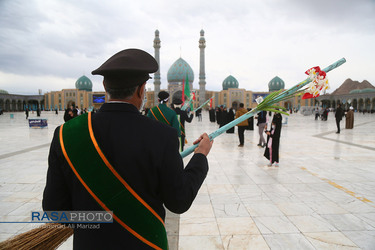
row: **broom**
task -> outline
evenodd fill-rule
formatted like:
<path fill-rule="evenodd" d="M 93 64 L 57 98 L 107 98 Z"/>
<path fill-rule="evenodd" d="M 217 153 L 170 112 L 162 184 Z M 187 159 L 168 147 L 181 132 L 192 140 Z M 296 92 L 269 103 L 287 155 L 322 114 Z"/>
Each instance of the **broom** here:
<path fill-rule="evenodd" d="M 8 239 L 0 243 L 0 250 L 16 249 L 21 250 L 26 250 L 31 249 L 35 250 L 40 249 L 55 249 L 59 247 L 63 243 L 73 234 L 73 229 L 61 224 L 57 223 L 49 223 L 43 225 L 39 227 L 26 232 L 15 236 Z"/>

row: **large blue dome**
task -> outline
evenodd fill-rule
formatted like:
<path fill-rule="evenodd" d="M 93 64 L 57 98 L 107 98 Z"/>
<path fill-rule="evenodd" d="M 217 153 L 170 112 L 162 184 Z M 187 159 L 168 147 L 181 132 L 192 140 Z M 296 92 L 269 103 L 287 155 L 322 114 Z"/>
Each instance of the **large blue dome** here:
<path fill-rule="evenodd" d="M 277 91 L 281 89 L 284 89 L 285 88 L 285 84 L 283 80 L 277 76 L 275 77 L 270 81 L 268 85 L 269 89 L 269 92 Z"/>
<path fill-rule="evenodd" d="M 92 91 L 92 83 L 90 79 L 84 75 L 82 76 L 76 81 L 75 85 L 78 90 L 81 90 Z"/>
<path fill-rule="evenodd" d="M 175 61 L 169 69 L 167 75 L 167 79 L 169 84 L 176 84 L 181 83 L 186 79 L 186 75 L 188 75 L 188 82 L 192 84 L 194 80 L 194 74 L 192 69 L 188 63 L 183 59 L 179 58 L 176 62 Z"/>
<path fill-rule="evenodd" d="M 236 78 L 231 75 L 230 75 L 226 78 L 225 78 L 222 84 L 223 90 L 227 90 L 229 88 L 238 88 L 239 86 L 239 84 Z"/>

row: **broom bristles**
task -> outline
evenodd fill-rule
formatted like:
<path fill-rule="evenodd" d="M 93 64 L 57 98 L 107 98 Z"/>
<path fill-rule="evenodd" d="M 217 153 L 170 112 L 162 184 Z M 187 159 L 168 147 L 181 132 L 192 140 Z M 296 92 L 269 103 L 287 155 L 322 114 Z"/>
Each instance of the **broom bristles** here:
<path fill-rule="evenodd" d="M 18 235 L 12 237 L 7 240 L 0 243 L 0 250 L 17 249 L 21 250 L 36 249 L 55 249 L 67 240 L 73 233 L 73 229 L 61 224 L 57 223 L 48 223 L 39 227 Z"/>

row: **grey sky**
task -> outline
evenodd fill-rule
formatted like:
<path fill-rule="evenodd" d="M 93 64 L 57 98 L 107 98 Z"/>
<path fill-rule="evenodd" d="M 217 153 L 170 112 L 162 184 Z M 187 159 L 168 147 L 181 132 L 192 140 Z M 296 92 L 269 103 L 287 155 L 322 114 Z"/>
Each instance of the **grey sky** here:
<path fill-rule="evenodd" d="M 113 0 L 107 1 L 51 0 L 0 0 L 0 89 L 4 89 L 11 93 L 34 94 L 41 88 L 43 92 L 68 88 L 74 88 L 75 81 L 82 75 L 86 75 L 93 81 L 94 91 L 103 90 L 100 76 L 91 76 L 91 71 L 99 66 L 110 56 L 123 49 L 134 47 L 146 50 L 153 55 L 154 30 L 159 29 L 161 42 L 161 71 L 162 89 L 167 87 L 167 70 L 180 56 L 188 62 L 195 72 L 194 88 L 198 88 L 199 60 L 199 52 L 198 43 L 200 30 L 204 28 L 206 41 L 206 90 L 222 90 L 222 81 L 231 73 L 239 82 L 239 87 L 257 91 L 268 91 L 267 83 L 276 75 L 285 81 L 286 87 L 290 87 L 306 78 L 304 71 L 313 66 L 324 67 L 343 57 L 347 58 L 347 63 L 328 74 L 332 92 L 347 78 L 360 81 L 367 80 L 375 86 L 375 15 L 375 0 L 328 0 L 324 1 L 280 0 L 184 1 L 142 1 Z M 147 86 L 153 88 L 152 79 Z"/>

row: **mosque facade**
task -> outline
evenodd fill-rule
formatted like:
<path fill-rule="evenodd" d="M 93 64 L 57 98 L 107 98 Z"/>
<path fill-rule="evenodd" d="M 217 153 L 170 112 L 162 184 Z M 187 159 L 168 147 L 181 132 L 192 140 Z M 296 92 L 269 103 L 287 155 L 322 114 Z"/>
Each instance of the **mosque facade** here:
<path fill-rule="evenodd" d="M 200 37 L 198 41 L 199 55 L 199 66 L 198 85 L 196 89 L 193 83 L 196 77 L 192 68 L 183 58 L 179 58 L 169 67 L 167 75 L 167 80 L 168 84 L 166 89 L 161 89 L 160 63 L 160 51 L 161 47 L 160 32 L 156 29 L 153 43 L 154 51 L 154 56 L 159 65 L 158 71 L 154 73 L 153 81 L 154 87 L 153 91 L 147 89 L 145 108 L 151 108 L 158 104 L 157 97 L 158 93 L 162 90 L 169 92 L 170 95 L 169 104 L 176 98 L 182 98 L 182 92 L 183 84 L 189 84 L 191 92 L 195 94 L 196 99 L 192 101 L 194 109 L 198 107 L 208 99 L 214 96 L 212 104 L 213 107 L 223 106 L 227 108 L 232 108 L 236 109 L 240 103 L 244 103 L 245 108 L 254 108 L 257 106 L 256 99 L 260 96 L 264 98 L 272 92 L 285 88 L 285 83 L 280 77 L 276 76 L 269 81 L 268 86 L 268 91 L 261 92 L 248 90 L 240 87 L 240 83 L 233 74 L 224 78 L 221 91 L 214 91 L 206 90 L 205 54 L 206 42 L 204 35 L 204 30 L 200 30 Z M 28 108 L 34 110 L 40 108 L 43 110 L 63 110 L 68 107 L 77 106 L 81 109 L 98 109 L 107 99 L 105 92 L 92 92 L 92 81 L 87 76 L 82 76 L 75 82 L 75 88 L 49 92 L 42 95 L 18 95 L 10 94 L 4 90 L 0 90 L 0 110 L 7 112 L 10 111 L 22 111 Z M 313 99 L 302 99 L 302 96 L 296 96 L 286 101 L 279 103 L 279 105 L 289 109 L 299 110 L 303 107 L 314 107 L 319 106 L 323 108 L 335 108 L 339 102 L 346 108 L 353 106 L 355 110 L 373 112 L 375 111 L 375 87 L 365 80 L 361 83 L 347 79 L 342 85 L 331 94 L 322 95 Z"/>
<path fill-rule="evenodd" d="M 30 110 L 37 110 L 38 107 L 42 109 L 43 109 L 44 105 L 44 96 L 42 95 L 27 95 L 11 94 L 9 93 L 5 90 L 0 89 L 0 113 L 3 112 L 8 112 L 23 111 L 27 108 Z"/>
<path fill-rule="evenodd" d="M 199 51 L 199 75 L 198 88 L 194 88 L 193 84 L 195 77 L 193 69 L 190 66 L 182 57 L 178 58 L 170 67 L 167 74 L 167 80 L 168 84 L 166 89 L 160 89 L 161 83 L 160 68 L 154 75 L 154 91 L 147 91 L 147 101 L 145 105 L 146 108 L 151 108 L 158 104 L 157 97 L 158 93 L 162 90 L 166 91 L 170 94 L 169 105 L 176 98 L 182 98 L 182 92 L 183 84 L 189 83 L 190 89 L 195 95 L 196 100 L 193 100 L 193 107 L 197 108 L 207 100 L 213 96 L 213 107 L 222 106 L 236 109 L 242 102 L 246 108 L 254 108 L 257 104 L 255 99 L 260 96 L 265 97 L 271 92 L 286 88 L 285 87 L 285 83 L 280 77 L 276 76 L 268 83 L 268 91 L 262 92 L 256 92 L 244 89 L 239 87 L 239 82 L 234 76 L 230 75 L 225 78 L 222 83 L 222 91 L 214 91 L 206 90 L 205 56 L 206 40 L 204 36 L 204 30 L 201 30 L 198 43 Z M 279 104 L 289 109 L 296 108 L 307 105 L 314 105 L 314 101 L 302 101 L 298 97 Z M 156 50 L 154 56 L 160 66 L 160 53 L 161 45 L 160 32 L 156 29 L 153 47 Z"/>
<path fill-rule="evenodd" d="M 98 109 L 107 99 L 105 92 L 93 92 L 92 89 L 93 84 L 91 80 L 86 76 L 84 75 L 77 79 L 75 84 L 75 88 L 69 89 L 63 89 L 60 91 L 52 91 L 44 94 L 45 109 L 49 110 L 53 110 L 57 109 L 59 110 L 63 110 L 69 107 L 76 106 L 82 110 L 86 108 L 91 109 L 93 108 Z"/>
<path fill-rule="evenodd" d="M 242 88 L 235 76 L 230 75 L 225 78 L 222 83 L 222 91 L 212 91 L 206 90 L 205 57 L 206 42 L 203 29 L 200 31 L 199 48 L 199 88 L 193 88 L 194 77 L 194 73 L 191 67 L 184 59 L 180 58 L 169 68 L 167 76 L 168 86 L 164 91 L 168 91 L 170 95 L 169 103 L 173 102 L 174 99 L 182 96 L 182 83 L 188 79 L 191 91 L 195 93 L 196 98 L 193 102 L 194 109 L 214 95 L 213 104 L 214 107 L 222 106 L 236 109 L 240 103 L 244 103 L 245 108 L 254 108 L 257 106 L 256 99 L 260 96 L 264 98 L 272 92 L 285 89 L 285 82 L 278 76 L 273 77 L 268 84 L 268 91 L 262 92 L 256 92 Z M 278 104 L 288 109 L 299 110 L 303 107 L 314 107 L 319 106 L 323 108 L 335 108 L 338 103 L 344 104 L 349 107 L 353 104 L 355 109 L 368 111 L 375 110 L 375 88 L 367 82 L 366 88 L 356 86 L 354 90 L 345 92 L 336 93 L 336 91 L 329 95 L 323 95 L 313 99 L 302 99 L 302 95 L 296 96 L 280 103 Z M 160 68 L 154 77 L 154 91 L 147 91 L 147 102 L 145 107 L 150 108 L 158 104 L 157 99 L 157 95 L 160 90 L 161 81 Z M 161 47 L 160 32 L 156 29 L 154 41 L 155 57 L 160 66 L 160 51 Z"/>
<path fill-rule="evenodd" d="M 365 80 L 361 82 L 357 81 L 354 81 L 350 79 L 345 80 L 343 84 L 340 87 L 330 94 L 323 95 L 316 98 L 319 106 L 326 107 L 330 107 L 334 108 L 340 103 L 347 110 L 351 105 L 355 111 L 364 112 L 375 112 L 375 88 L 372 84 Z"/>

